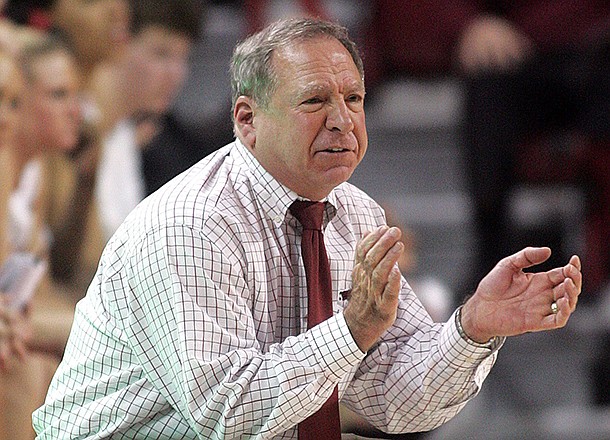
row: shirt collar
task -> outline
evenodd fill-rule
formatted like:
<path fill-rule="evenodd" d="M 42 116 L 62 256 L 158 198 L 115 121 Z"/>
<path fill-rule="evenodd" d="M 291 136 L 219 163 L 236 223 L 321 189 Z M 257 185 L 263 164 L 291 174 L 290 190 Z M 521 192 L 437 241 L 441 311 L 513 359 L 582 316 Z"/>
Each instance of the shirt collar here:
<path fill-rule="evenodd" d="M 254 193 L 258 199 L 262 208 L 268 217 L 278 226 L 286 220 L 286 214 L 290 206 L 295 200 L 303 198 L 276 180 L 258 161 L 247 148 L 243 145 L 239 139 L 235 139 L 235 146 L 236 158 L 244 163 L 249 173 L 249 177 Z M 328 202 L 326 208 L 325 225 L 333 218 L 336 213 L 336 195 L 334 189 L 324 201 Z"/>

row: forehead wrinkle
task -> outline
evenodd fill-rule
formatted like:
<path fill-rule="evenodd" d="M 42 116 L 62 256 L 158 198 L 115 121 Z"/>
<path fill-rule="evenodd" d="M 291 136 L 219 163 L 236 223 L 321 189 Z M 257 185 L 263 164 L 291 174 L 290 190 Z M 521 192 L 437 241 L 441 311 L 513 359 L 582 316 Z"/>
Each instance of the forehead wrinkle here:
<path fill-rule="evenodd" d="M 317 79 L 298 86 L 295 95 L 295 99 L 301 99 L 305 97 L 320 95 L 325 95 L 333 92 L 336 90 L 340 93 L 364 92 L 364 87 L 361 81 L 352 80 L 350 79 L 337 81 L 333 80 L 323 80 Z M 336 83 L 338 87 L 335 86 Z"/>
<path fill-rule="evenodd" d="M 330 65 L 321 61 L 314 61 L 304 64 L 292 66 L 297 75 L 292 77 L 297 79 L 298 87 L 298 94 L 315 93 L 320 93 L 334 87 L 335 84 L 342 88 L 346 87 L 354 89 L 364 89 L 363 84 L 356 70 L 351 69 L 348 62 L 345 66 L 337 65 Z M 309 68 L 305 67 L 309 64 Z"/>
<path fill-rule="evenodd" d="M 280 88 L 288 86 L 292 83 L 293 91 L 291 101 L 298 103 L 301 98 L 318 94 L 325 95 L 336 90 L 340 93 L 349 92 L 364 92 L 364 85 L 356 66 L 348 51 L 337 51 L 332 50 L 319 57 L 319 53 L 313 58 L 299 50 L 302 44 L 307 45 L 309 41 L 292 46 L 285 47 L 273 53 L 273 64 L 280 83 Z"/>

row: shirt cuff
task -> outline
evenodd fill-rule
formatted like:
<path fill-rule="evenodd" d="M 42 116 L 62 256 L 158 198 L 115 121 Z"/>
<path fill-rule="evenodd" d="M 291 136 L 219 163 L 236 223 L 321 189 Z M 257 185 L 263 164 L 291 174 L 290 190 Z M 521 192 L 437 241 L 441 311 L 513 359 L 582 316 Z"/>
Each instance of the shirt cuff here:
<path fill-rule="evenodd" d="M 461 335 L 457 325 L 457 321 L 459 313 L 459 308 L 443 327 L 439 340 L 439 348 L 444 358 L 453 365 L 458 368 L 472 368 L 473 364 L 478 364 L 497 351 L 503 344 L 506 338 L 504 337 L 498 337 L 492 338 L 488 343 L 478 343 L 467 337 Z"/>
<path fill-rule="evenodd" d="M 367 355 L 361 351 L 351 335 L 343 314 L 339 313 L 317 325 L 308 331 L 317 360 L 318 364 L 322 366 L 324 370 L 330 373 L 329 377 L 334 380 L 338 380 L 353 370 L 353 366 L 358 364 Z"/>
<path fill-rule="evenodd" d="M 497 346 L 500 341 L 504 341 L 499 337 L 493 337 L 488 341 L 483 343 L 477 342 L 473 340 L 467 335 L 462 326 L 462 322 L 461 321 L 463 306 L 459 306 L 453 315 L 454 317 L 456 327 L 460 336 L 471 345 L 483 348 L 488 348 L 493 350 Z"/>

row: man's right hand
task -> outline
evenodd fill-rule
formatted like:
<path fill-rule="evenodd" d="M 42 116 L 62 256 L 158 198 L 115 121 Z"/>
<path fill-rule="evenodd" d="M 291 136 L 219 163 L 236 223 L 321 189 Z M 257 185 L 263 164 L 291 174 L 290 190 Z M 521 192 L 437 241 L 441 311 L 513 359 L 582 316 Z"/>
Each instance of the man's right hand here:
<path fill-rule="evenodd" d="M 352 274 L 352 288 L 350 300 L 344 312 L 344 316 L 353 338 L 361 350 L 365 352 L 373 346 L 381 335 L 385 331 L 395 322 L 401 281 L 401 275 L 397 263 L 404 249 L 404 244 L 400 242 L 401 230 L 395 227 L 383 226 L 367 234 L 359 241 L 356 247 L 355 264 Z"/>

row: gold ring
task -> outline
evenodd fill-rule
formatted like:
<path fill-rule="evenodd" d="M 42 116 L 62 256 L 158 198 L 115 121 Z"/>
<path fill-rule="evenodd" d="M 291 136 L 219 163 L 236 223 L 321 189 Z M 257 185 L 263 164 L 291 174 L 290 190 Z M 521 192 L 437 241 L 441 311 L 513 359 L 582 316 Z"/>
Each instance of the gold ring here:
<path fill-rule="evenodd" d="M 551 307 L 551 310 L 552 314 L 557 314 L 559 310 L 556 302 L 553 302 L 550 307 Z"/>

